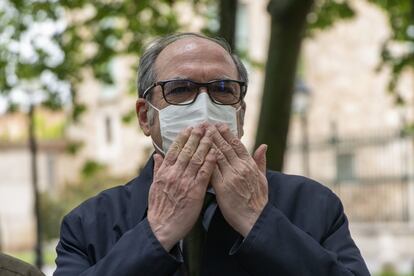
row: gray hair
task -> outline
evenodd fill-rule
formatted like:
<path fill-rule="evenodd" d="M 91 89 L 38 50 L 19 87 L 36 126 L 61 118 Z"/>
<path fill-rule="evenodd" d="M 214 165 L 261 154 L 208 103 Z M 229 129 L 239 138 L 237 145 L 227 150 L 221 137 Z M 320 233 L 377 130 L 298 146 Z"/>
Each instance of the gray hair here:
<path fill-rule="evenodd" d="M 230 46 L 224 39 L 220 38 L 214 38 L 206 36 L 196 33 L 177 33 L 158 38 L 151 43 L 149 45 L 145 50 L 139 62 L 137 83 L 138 91 L 138 96 L 142 97 L 144 91 L 156 81 L 156 74 L 154 66 L 156 59 L 161 52 L 163 50 L 170 44 L 178 40 L 189 37 L 196 37 L 206 39 L 211 41 L 219 45 L 226 50 L 232 58 L 237 68 L 240 80 L 244 81 L 247 86 L 248 82 L 248 74 L 246 68 L 239 57 L 235 54 L 233 54 Z"/>

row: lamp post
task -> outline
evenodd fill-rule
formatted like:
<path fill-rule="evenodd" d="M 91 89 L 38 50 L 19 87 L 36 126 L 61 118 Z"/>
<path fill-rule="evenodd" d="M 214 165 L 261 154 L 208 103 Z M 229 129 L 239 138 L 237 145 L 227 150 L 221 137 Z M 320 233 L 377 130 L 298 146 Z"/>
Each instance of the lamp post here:
<path fill-rule="evenodd" d="M 294 93 L 293 106 L 293 111 L 299 115 L 300 119 L 302 139 L 302 164 L 303 172 L 306 177 L 310 175 L 309 149 L 308 119 L 308 114 L 310 103 L 311 91 L 303 80 L 299 78 L 296 80 Z"/>

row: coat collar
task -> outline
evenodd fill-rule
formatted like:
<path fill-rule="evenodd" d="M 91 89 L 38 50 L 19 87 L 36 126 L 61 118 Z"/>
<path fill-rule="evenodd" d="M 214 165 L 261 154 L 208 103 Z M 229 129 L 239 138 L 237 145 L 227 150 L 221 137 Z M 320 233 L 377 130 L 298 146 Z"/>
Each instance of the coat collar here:
<path fill-rule="evenodd" d="M 148 199 L 150 187 L 153 180 L 153 169 L 154 165 L 153 154 L 147 162 L 145 166 L 142 170 L 139 176 L 132 182 L 131 189 L 131 204 L 130 202 L 131 210 L 131 218 L 133 225 L 141 221 L 146 215 L 148 204 Z"/>

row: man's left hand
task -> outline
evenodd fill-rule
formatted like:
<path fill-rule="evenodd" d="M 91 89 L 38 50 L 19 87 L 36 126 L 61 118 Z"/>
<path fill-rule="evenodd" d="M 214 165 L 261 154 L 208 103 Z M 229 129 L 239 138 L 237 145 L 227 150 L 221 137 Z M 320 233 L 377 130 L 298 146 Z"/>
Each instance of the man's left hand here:
<path fill-rule="evenodd" d="M 252 157 L 239 139 L 230 130 L 226 124 L 220 124 L 215 127 L 211 126 L 213 133 L 213 139 L 214 143 L 217 148 L 216 153 L 217 165 L 212 176 L 211 183 L 216 193 L 217 202 L 224 217 L 229 224 L 244 237 L 249 233 L 268 201 L 268 185 L 266 177 L 266 155 L 267 145 L 262 145 L 257 149 Z"/>

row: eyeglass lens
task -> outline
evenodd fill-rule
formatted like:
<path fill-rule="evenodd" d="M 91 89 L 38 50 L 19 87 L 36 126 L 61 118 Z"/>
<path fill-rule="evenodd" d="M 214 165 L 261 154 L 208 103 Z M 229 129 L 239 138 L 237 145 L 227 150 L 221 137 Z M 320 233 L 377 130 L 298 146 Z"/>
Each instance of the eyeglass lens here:
<path fill-rule="evenodd" d="M 238 102 L 240 98 L 241 92 L 241 86 L 238 82 L 229 80 L 221 80 L 204 84 L 200 84 L 196 83 L 186 80 L 172 80 L 164 83 L 164 96 L 166 101 L 172 104 L 181 104 L 191 102 L 195 99 L 199 92 L 200 87 L 206 87 L 210 96 L 214 102 L 221 104 L 234 104 Z"/>

